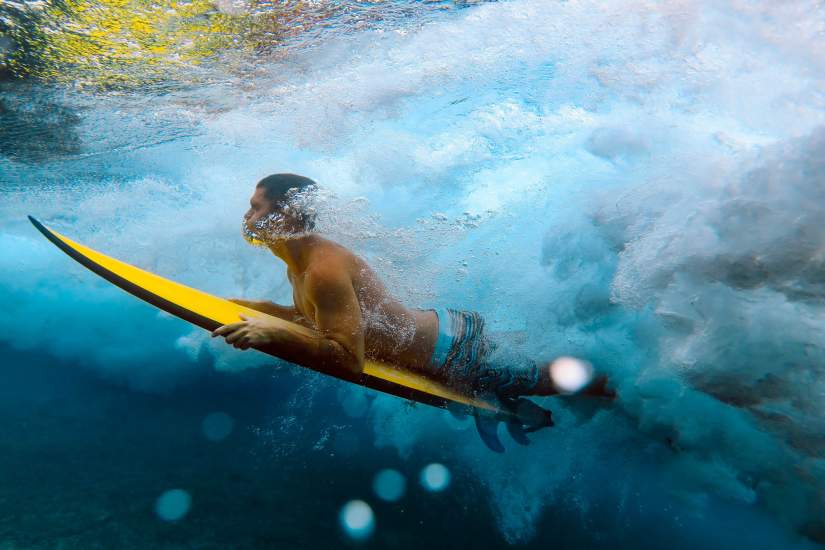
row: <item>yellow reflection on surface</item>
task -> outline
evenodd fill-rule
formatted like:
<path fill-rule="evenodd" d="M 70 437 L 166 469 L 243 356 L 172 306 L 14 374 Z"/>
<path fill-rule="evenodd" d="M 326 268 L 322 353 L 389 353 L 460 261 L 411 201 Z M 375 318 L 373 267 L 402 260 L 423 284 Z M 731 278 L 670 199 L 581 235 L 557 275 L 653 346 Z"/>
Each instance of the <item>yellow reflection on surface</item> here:
<path fill-rule="evenodd" d="M 50 3 L 25 3 L 16 16 L 17 22 L 7 30 L 16 48 L 7 56 L 6 65 L 15 76 L 32 76 L 55 81 L 67 81 L 110 88 L 131 87 L 140 84 L 167 81 L 175 71 L 187 71 L 190 78 L 192 69 L 223 54 L 234 56 L 272 47 L 303 13 L 306 2 L 282 2 L 276 10 L 269 0 L 253 0 L 249 2 L 230 0 L 63 0 Z M 325 17 L 325 13 L 314 4 L 314 9 L 296 26 L 302 28 Z"/>

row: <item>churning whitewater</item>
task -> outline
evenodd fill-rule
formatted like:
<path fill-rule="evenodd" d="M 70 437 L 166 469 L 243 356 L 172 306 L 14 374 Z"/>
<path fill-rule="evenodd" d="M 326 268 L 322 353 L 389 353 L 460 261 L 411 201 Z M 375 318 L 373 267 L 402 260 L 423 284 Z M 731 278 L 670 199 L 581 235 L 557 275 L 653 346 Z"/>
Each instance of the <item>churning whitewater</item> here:
<path fill-rule="evenodd" d="M 274 450 L 288 443 L 301 419 L 324 407 L 344 407 L 349 422 L 364 422 L 370 435 L 358 451 L 367 462 L 372 448 L 393 450 L 403 459 L 424 448 L 480 484 L 499 534 L 509 543 L 528 543 L 543 533 L 542 518 L 562 509 L 602 544 L 615 539 L 643 548 L 646 533 L 673 533 L 707 547 L 803 548 L 825 542 L 825 334 L 825 187 L 825 8 L 818 2 L 675 1 L 513 1 L 482 5 L 402 24 L 331 34 L 284 56 L 263 56 L 252 75 L 227 73 L 194 95 L 176 91 L 161 95 L 30 89 L 32 105 L 48 108 L 67 137 L 48 152 L 33 147 L 36 135 L 15 135 L 17 154 L 1 157 L 0 246 L 0 340 L 5 348 L 59 359 L 133 390 L 161 394 L 187 385 L 204 363 L 225 373 L 272 366 L 272 358 L 237 351 L 97 280 L 53 249 L 27 224 L 26 213 L 105 253 L 212 293 L 289 302 L 292 294 L 283 268 L 267 251 L 246 246 L 237 228 L 255 181 L 272 171 L 305 174 L 322 184 L 317 229 L 366 258 L 395 294 L 412 307 L 445 306 L 480 311 L 495 330 L 522 332 L 525 351 L 547 359 L 564 355 L 584 358 L 610 376 L 620 396 L 614 405 L 589 411 L 553 397 L 539 401 L 554 410 L 556 427 L 533 436 L 533 445 L 498 456 L 487 452 L 469 425 L 446 414 L 300 372 L 290 378 L 289 420 L 257 432 Z M 333 438 L 320 429 L 307 453 L 328 452 Z M 334 387 L 340 404 L 326 404 L 316 398 L 317 386 Z"/>

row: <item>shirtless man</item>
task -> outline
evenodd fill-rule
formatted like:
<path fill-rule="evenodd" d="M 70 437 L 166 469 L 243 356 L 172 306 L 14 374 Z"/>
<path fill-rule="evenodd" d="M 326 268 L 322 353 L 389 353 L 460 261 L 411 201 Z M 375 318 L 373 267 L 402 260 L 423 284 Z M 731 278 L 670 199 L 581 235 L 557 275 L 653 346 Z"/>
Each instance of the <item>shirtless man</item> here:
<path fill-rule="evenodd" d="M 410 309 L 391 296 L 371 268 L 352 252 L 314 232 L 314 214 L 295 200 L 316 185 L 311 179 L 291 174 L 275 174 L 262 179 L 256 186 L 243 226 L 245 237 L 251 242 L 265 245 L 287 265 L 287 274 L 293 289 L 293 306 L 281 306 L 268 301 L 232 300 L 242 305 L 314 329 L 314 336 L 287 330 L 260 318 L 242 317 L 240 321 L 219 327 L 212 333 L 239 349 L 257 348 L 277 350 L 279 356 L 325 367 L 360 373 L 367 357 L 408 369 L 422 371 L 454 386 L 463 386 L 475 392 L 508 397 L 523 395 L 550 395 L 558 393 L 551 376 L 551 367 L 513 353 L 485 332 L 483 318 L 477 313 L 443 308 L 436 310 Z M 590 386 L 588 393 L 604 396 L 604 380 Z"/>

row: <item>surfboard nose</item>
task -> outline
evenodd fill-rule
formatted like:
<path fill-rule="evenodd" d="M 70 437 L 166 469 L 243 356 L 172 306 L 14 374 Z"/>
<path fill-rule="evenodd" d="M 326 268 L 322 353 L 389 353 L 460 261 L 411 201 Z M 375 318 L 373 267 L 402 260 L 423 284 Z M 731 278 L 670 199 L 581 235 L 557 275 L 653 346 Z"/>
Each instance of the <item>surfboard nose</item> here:
<path fill-rule="evenodd" d="M 32 216 L 28 215 L 28 219 L 36 229 L 54 243 L 54 238 L 52 233 L 38 220 Z"/>

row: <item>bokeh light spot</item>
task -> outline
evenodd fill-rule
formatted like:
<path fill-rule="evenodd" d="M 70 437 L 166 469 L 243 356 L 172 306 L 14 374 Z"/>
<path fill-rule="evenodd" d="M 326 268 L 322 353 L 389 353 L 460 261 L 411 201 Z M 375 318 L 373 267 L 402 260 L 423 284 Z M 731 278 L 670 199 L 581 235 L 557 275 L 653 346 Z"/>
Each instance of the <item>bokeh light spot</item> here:
<path fill-rule="evenodd" d="M 205 437 L 211 441 L 219 442 L 223 440 L 230 435 L 234 428 L 234 419 L 228 414 L 221 412 L 214 412 L 207 415 L 202 422 L 202 430 Z"/>
<path fill-rule="evenodd" d="M 559 357 L 550 364 L 550 374 L 554 384 L 559 391 L 563 393 L 574 393 L 582 389 L 591 381 L 593 369 L 590 363 L 573 357 Z"/>
<path fill-rule="evenodd" d="M 383 469 L 376 474 L 373 481 L 373 490 L 380 499 L 390 502 L 395 502 L 401 499 L 405 493 L 406 489 L 406 478 L 398 471 L 391 469 Z"/>
<path fill-rule="evenodd" d="M 375 525 L 374 514 L 371 507 L 365 502 L 361 500 L 353 500 L 346 503 L 342 508 L 340 512 L 339 519 L 342 527 L 347 535 L 356 540 L 363 540 L 369 537 L 373 532 Z"/>
<path fill-rule="evenodd" d="M 451 475 L 449 471 L 444 465 L 437 463 L 431 463 L 421 470 L 420 481 L 423 487 L 428 490 L 434 492 L 438 492 L 444 490 L 449 486 L 451 479 Z"/>
<path fill-rule="evenodd" d="M 174 489 L 163 492 L 157 500 L 155 506 L 156 513 L 162 520 L 171 522 L 180 520 L 187 514 L 191 506 L 191 497 L 188 492 L 181 489 Z"/>

